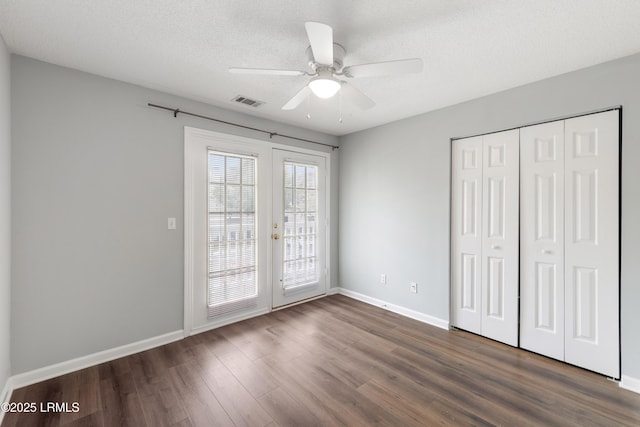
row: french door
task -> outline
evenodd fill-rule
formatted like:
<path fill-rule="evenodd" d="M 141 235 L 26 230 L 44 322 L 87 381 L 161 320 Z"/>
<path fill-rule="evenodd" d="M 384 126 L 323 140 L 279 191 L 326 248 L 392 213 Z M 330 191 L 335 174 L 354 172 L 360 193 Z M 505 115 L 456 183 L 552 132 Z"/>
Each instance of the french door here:
<path fill-rule="evenodd" d="M 273 308 L 290 304 L 326 293 L 326 182 L 325 159 L 319 156 L 280 150 L 273 150 L 273 223 L 272 227 L 273 269 Z"/>
<path fill-rule="evenodd" d="M 326 187 L 325 156 L 281 150 L 268 142 L 185 127 L 185 334 L 193 334 L 246 318 L 266 313 L 272 309 L 326 293 Z"/>

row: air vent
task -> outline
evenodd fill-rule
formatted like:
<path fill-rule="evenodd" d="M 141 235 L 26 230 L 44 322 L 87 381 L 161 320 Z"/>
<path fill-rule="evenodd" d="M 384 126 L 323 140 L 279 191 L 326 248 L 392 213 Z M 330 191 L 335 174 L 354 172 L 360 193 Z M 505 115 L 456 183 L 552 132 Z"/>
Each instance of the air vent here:
<path fill-rule="evenodd" d="M 239 95 L 233 99 L 233 101 L 249 106 L 256 108 L 264 104 L 264 102 L 262 101 L 255 100 Z"/>

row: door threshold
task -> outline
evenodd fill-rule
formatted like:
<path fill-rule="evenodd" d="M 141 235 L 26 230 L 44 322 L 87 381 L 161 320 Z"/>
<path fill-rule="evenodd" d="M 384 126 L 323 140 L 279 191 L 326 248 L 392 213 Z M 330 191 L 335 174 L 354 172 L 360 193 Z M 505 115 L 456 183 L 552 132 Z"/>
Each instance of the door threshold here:
<path fill-rule="evenodd" d="M 318 299 L 323 298 L 327 296 L 327 293 L 325 293 L 320 295 L 308 298 L 281 306 L 273 307 L 271 311 L 276 311 L 287 308 L 304 303 L 312 301 Z"/>

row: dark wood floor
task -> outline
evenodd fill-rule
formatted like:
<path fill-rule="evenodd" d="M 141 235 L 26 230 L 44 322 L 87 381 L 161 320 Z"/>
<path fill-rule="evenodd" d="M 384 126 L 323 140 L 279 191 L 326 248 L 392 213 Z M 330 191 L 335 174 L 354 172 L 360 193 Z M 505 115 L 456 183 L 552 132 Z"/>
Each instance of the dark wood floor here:
<path fill-rule="evenodd" d="M 2 427 L 39 425 L 56 426 L 211 426 L 216 425 L 289 426 L 339 425 L 360 426 L 377 424 L 399 426 L 468 425 L 564 425 L 589 426 L 640 425 L 640 395 L 619 388 L 616 383 L 595 374 L 463 332 L 441 330 L 347 298 L 336 295 L 221 328 L 168 345 L 86 369 L 14 391 L 12 402 L 79 402 L 80 412 L 74 413 L 6 414 Z"/>

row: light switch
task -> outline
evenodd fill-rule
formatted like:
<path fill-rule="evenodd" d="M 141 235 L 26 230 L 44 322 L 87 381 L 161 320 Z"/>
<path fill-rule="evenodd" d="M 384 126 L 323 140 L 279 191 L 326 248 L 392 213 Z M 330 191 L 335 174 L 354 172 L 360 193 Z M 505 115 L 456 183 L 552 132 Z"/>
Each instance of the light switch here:
<path fill-rule="evenodd" d="M 168 218 L 168 229 L 171 230 L 175 230 L 176 228 L 176 218 Z"/>

